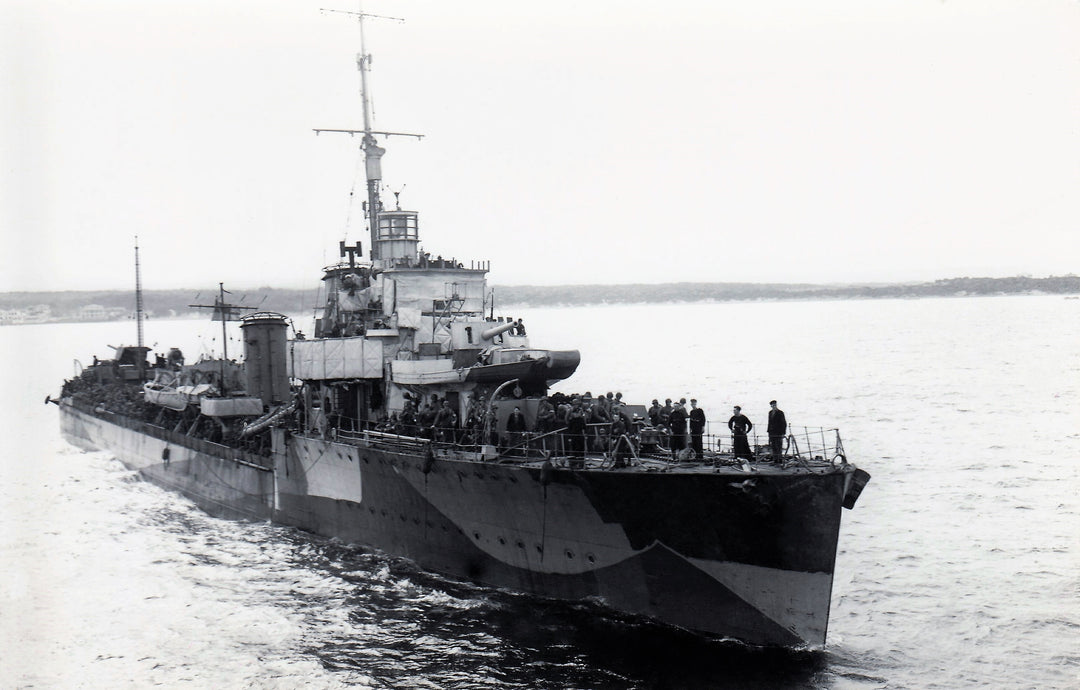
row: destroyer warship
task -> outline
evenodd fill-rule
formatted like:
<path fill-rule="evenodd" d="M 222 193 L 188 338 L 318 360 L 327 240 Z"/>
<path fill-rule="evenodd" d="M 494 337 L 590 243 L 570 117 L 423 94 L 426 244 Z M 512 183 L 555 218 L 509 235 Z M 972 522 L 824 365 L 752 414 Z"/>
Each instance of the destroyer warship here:
<path fill-rule="evenodd" d="M 369 54 L 360 52 L 363 129 L 332 131 L 360 135 L 367 180 L 368 246 L 339 244 L 341 263 L 322 269 L 324 300 L 310 337 L 304 338 L 281 313 L 257 312 L 241 316 L 244 357 L 187 363 L 179 349 L 150 361 L 139 321 L 138 345 L 117 349 L 115 358 L 86 367 L 56 399 L 63 436 L 78 447 L 108 451 L 146 480 L 181 493 L 216 516 L 274 521 L 410 559 L 424 569 L 481 584 L 567 600 L 591 599 L 619 611 L 641 615 L 705 635 L 764 646 L 819 647 L 825 645 L 842 508 L 852 508 L 869 475 L 847 462 L 837 429 L 787 429 L 782 456 L 765 463 L 766 449 L 736 455 L 729 436 L 701 436 L 702 453 L 677 452 L 679 436 L 634 403 L 551 392 L 575 372 L 580 353 L 534 347 L 522 322 L 498 316 L 486 280 L 489 264 L 445 259 L 421 251 L 418 212 L 383 206 L 381 142 L 395 134 L 372 129 L 368 97 Z M 223 325 L 238 313 L 222 294 L 211 306 Z"/>

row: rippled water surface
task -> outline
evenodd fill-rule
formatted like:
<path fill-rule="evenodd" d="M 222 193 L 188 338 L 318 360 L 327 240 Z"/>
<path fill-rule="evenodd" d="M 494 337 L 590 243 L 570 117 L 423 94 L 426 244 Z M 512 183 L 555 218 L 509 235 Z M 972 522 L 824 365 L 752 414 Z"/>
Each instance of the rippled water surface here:
<path fill-rule="evenodd" d="M 278 526 L 211 519 L 182 498 L 141 481 L 106 453 L 79 452 L 59 438 L 55 407 L 41 403 L 72 370 L 72 357 L 107 356 L 106 344 L 130 340 L 130 323 L 2 327 L 4 449 L 0 487 L 0 684 L 6 687 L 166 687 L 577 688 L 728 687 L 911 688 L 1002 687 L 1067 688 L 1080 686 L 1080 316 L 1080 301 L 1051 297 L 986 298 L 520 309 L 535 345 L 581 348 L 584 364 L 562 391 L 622 392 L 630 401 L 697 396 L 712 420 L 726 420 L 731 404 L 740 404 L 754 422 L 764 422 L 768 399 L 777 398 L 793 424 L 840 426 L 849 458 L 874 475 L 854 511 L 844 511 L 828 645 L 824 652 L 758 650 L 712 641 L 607 611 L 593 602 L 561 603 L 481 588 L 419 572 L 405 561 Z M 214 331 L 197 322 L 149 322 L 148 341 L 195 351 Z"/>

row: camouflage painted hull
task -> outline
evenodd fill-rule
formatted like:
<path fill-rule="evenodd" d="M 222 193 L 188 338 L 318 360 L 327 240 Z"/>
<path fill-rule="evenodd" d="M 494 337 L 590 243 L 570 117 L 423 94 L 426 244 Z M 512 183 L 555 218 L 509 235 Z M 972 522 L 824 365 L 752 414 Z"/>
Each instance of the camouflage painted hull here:
<path fill-rule="evenodd" d="M 182 435 L 61 405 L 61 426 L 66 438 L 80 446 L 107 450 L 151 481 L 186 494 L 209 512 L 275 521 L 402 556 L 429 570 L 490 585 L 562 599 L 597 598 L 614 609 L 652 617 L 693 631 L 762 645 L 819 646 L 825 643 L 841 509 L 853 469 L 849 466 L 821 473 L 779 470 L 750 476 L 740 470 L 668 472 L 544 469 L 536 465 L 492 464 L 435 453 L 402 452 L 274 431 L 274 457 L 230 457 L 211 448 L 188 448 Z M 167 467 L 160 457 L 165 446 L 172 448 Z"/>

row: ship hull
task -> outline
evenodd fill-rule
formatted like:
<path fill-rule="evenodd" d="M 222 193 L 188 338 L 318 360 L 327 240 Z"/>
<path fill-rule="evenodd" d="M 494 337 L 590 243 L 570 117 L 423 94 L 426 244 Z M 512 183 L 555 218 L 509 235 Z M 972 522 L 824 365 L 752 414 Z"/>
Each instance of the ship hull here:
<path fill-rule="evenodd" d="M 594 598 L 615 609 L 646 616 L 701 633 L 769 646 L 822 646 L 825 640 L 846 472 L 762 474 L 751 479 L 737 470 L 721 473 L 658 473 L 555 469 L 467 461 L 447 455 L 403 452 L 275 431 L 272 458 L 221 459 L 205 448 L 189 448 L 138 427 L 139 423 L 77 409 L 61 404 L 61 428 L 74 444 L 109 451 L 148 480 L 186 495 L 210 513 L 271 520 L 408 558 L 424 569 L 489 585 L 563 599 Z M 168 467 L 162 462 L 161 452 L 167 443 L 172 449 Z"/>

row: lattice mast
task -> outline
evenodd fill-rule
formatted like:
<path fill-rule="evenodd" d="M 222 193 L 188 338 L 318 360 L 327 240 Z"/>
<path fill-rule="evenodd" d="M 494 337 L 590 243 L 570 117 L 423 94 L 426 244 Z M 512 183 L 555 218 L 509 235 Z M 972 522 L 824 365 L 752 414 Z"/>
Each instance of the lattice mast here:
<path fill-rule="evenodd" d="M 135 235 L 135 244 L 134 248 L 135 256 L 135 284 L 137 335 L 137 346 L 141 349 L 144 345 L 143 316 L 144 316 L 142 291 L 141 282 L 141 272 L 139 254 L 138 237 Z"/>
<path fill-rule="evenodd" d="M 137 365 L 140 378 L 144 376 L 145 358 L 143 354 L 144 339 L 143 322 L 144 315 L 142 289 L 141 284 L 141 271 L 139 255 L 138 237 L 136 235 L 134 239 L 135 263 L 135 283 L 137 338 L 137 344 L 139 355 L 137 359 Z"/>

